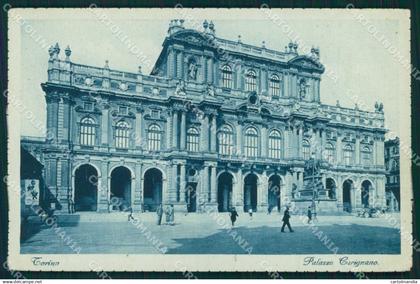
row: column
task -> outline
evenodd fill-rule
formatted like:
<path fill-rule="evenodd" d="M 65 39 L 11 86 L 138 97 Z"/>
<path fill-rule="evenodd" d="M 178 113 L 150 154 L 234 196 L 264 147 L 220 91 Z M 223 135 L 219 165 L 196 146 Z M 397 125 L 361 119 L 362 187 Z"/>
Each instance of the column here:
<path fill-rule="evenodd" d="M 232 201 L 232 204 L 234 204 L 234 206 L 238 207 L 237 209 L 242 206 L 243 206 L 243 199 L 242 195 L 243 191 L 243 177 L 241 165 L 238 168 L 237 179 L 237 183 L 235 187 L 233 189 L 233 195 L 234 197 Z"/>
<path fill-rule="evenodd" d="M 172 123 L 173 125 L 172 118 L 172 114 L 170 113 L 168 113 L 166 124 L 166 135 L 167 147 L 165 148 L 170 149 L 172 146 L 172 134 L 171 136 L 172 130 Z"/>
<path fill-rule="evenodd" d="M 297 151 L 298 149 L 297 156 L 297 157 L 302 158 L 303 156 L 302 146 L 303 136 L 303 131 L 302 127 L 299 127 L 298 132 Z"/>
<path fill-rule="evenodd" d="M 207 74 L 207 79 L 210 84 L 214 83 L 213 82 L 213 59 L 211 58 L 209 58 L 207 64 L 208 69 L 206 70 L 208 71 Z"/>
<path fill-rule="evenodd" d="M 186 199 L 185 193 L 186 185 L 186 170 L 185 165 L 183 162 L 180 166 L 180 197 L 179 201 L 182 203 L 185 203 Z"/>
<path fill-rule="evenodd" d="M 181 150 L 185 150 L 186 146 L 186 114 L 183 110 L 181 113 L 181 128 L 180 133 L 181 131 L 181 138 L 180 136 L 181 141 L 180 142 L 180 146 Z"/>
<path fill-rule="evenodd" d="M 208 152 L 208 138 L 209 126 L 209 118 L 207 114 L 204 114 L 201 127 L 201 150 L 205 152 Z"/>
<path fill-rule="evenodd" d="M 326 156 L 324 152 L 325 151 L 326 143 L 326 131 L 324 128 L 321 133 L 321 155 L 322 159 L 326 160 L 325 159 L 325 155 Z"/>
<path fill-rule="evenodd" d="M 287 169 L 285 179 L 285 183 L 286 187 L 284 191 L 283 187 L 280 192 L 281 196 L 281 205 L 282 207 L 292 201 L 292 190 L 293 178 L 292 173 L 288 170 Z"/>
<path fill-rule="evenodd" d="M 173 165 L 172 163 L 172 183 L 169 194 L 168 195 L 169 200 L 173 203 L 177 201 L 178 191 L 179 181 L 178 172 L 177 170 L 178 166 L 175 162 Z"/>
<path fill-rule="evenodd" d="M 216 116 L 214 115 L 212 119 L 211 127 L 210 132 L 211 144 L 210 151 L 212 152 L 216 152 L 216 145 L 217 133 L 217 129 Z"/>
<path fill-rule="evenodd" d="M 178 113 L 175 109 L 173 112 L 173 130 L 172 139 L 173 137 L 172 146 L 173 148 L 178 149 Z"/>
<path fill-rule="evenodd" d="M 183 79 L 183 55 L 182 51 L 179 51 L 177 55 L 177 60 L 176 64 L 177 70 L 177 78 Z"/>
<path fill-rule="evenodd" d="M 167 66 L 167 76 L 170 78 L 176 77 L 174 65 L 175 61 L 174 50 L 171 48 L 170 48 L 168 57 Z"/>
<path fill-rule="evenodd" d="M 142 130 L 142 113 L 139 111 L 137 111 L 136 114 L 136 120 L 135 137 L 135 147 L 137 148 L 141 148 L 143 139 Z"/>
<path fill-rule="evenodd" d="M 211 168 L 211 195 L 210 202 L 213 203 L 217 203 L 217 176 L 216 165 L 213 165 Z"/>
<path fill-rule="evenodd" d="M 237 122 L 236 127 L 236 151 L 234 151 L 238 156 L 242 155 L 242 126 L 240 122 Z"/>
<path fill-rule="evenodd" d="M 201 180 L 202 188 L 202 202 L 203 200 L 206 204 L 208 202 L 209 196 L 209 168 L 206 164 L 202 170 L 202 176 L 201 174 L 202 182 Z"/>
<path fill-rule="evenodd" d="M 337 134 L 337 145 L 336 149 L 337 159 L 336 158 L 337 162 L 337 165 L 341 165 L 342 161 L 342 140 L 341 140 L 342 138 L 340 134 L 338 132 Z"/>
<path fill-rule="evenodd" d="M 287 128 L 283 131 L 284 135 L 283 139 L 284 143 L 284 148 L 282 149 L 283 153 L 283 156 L 280 157 L 287 159 L 290 157 L 289 140 L 289 130 Z"/>
<path fill-rule="evenodd" d="M 108 146 L 108 138 L 109 116 L 109 105 L 104 105 L 104 107 L 102 111 L 101 128 L 101 144 L 104 146 Z"/>
<path fill-rule="evenodd" d="M 319 128 L 315 130 L 316 132 L 316 155 L 317 159 L 321 159 L 322 154 L 322 150 L 321 135 L 321 131 Z"/>
<path fill-rule="evenodd" d="M 385 163 L 384 156 L 384 142 L 382 136 L 378 142 L 379 153 L 378 166 L 384 167 Z"/>
<path fill-rule="evenodd" d="M 267 157 L 267 128 L 264 124 L 261 130 L 261 144 L 262 142 L 261 149 L 261 156 L 263 157 Z"/>
<path fill-rule="evenodd" d="M 131 190 L 134 191 L 134 195 L 132 203 L 133 209 L 134 211 L 138 211 L 138 212 L 142 210 L 143 200 L 143 182 L 144 182 L 142 174 L 142 163 L 137 163 L 135 168 L 136 180 L 135 178 L 136 183 L 135 188 Z"/>
<path fill-rule="evenodd" d="M 357 133 L 356 135 L 355 152 L 355 164 L 358 165 L 360 164 L 360 137 Z"/>
<path fill-rule="evenodd" d="M 282 83 L 283 90 L 281 94 L 281 96 L 285 97 L 289 97 L 290 96 L 289 87 L 289 76 L 287 72 L 283 77 L 283 85 Z"/>

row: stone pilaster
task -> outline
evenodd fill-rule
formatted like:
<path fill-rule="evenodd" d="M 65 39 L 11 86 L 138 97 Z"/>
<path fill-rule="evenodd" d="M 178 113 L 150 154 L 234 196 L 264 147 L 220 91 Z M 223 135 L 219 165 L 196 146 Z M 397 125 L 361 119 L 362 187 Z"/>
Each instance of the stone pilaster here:
<path fill-rule="evenodd" d="M 181 113 L 181 125 L 180 134 L 181 132 L 180 139 L 180 146 L 181 150 L 185 150 L 186 148 L 186 114 L 183 110 Z"/>
<path fill-rule="evenodd" d="M 217 203 L 217 176 L 216 165 L 212 165 L 211 168 L 211 189 L 210 202 L 213 203 Z"/>
<path fill-rule="evenodd" d="M 242 126 L 241 122 L 237 122 L 236 127 L 236 146 L 235 148 L 236 150 L 234 154 L 237 154 L 238 156 L 242 155 Z"/>
<path fill-rule="evenodd" d="M 173 128 L 172 139 L 173 137 L 172 143 L 172 147 L 176 149 L 178 149 L 178 137 L 179 139 L 178 132 L 178 113 L 177 111 L 173 111 Z"/>
<path fill-rule="evenodd" d="M 170 149 L 172 146 L 172 123 L 173 125 L 172 113 L 170 112 L 168 112 L 168 114 L 166 122 L 166 149 Z"/>
<path fill-rule="evenodd" d="M 145 138 L 143 137 L 142 128 L 143 121 L 142 113 L 140 109 L 138 109 L 136 113 L 136 121 L 135 126 L 136 124 L 135 133 L 135 147 L 138 149 L 142 148 Z"/>
<path fill-rule="evenodd" d="M 360 149 L 360 137 L 357 133 L 356 137 L 355 150 L 355 164 L 358 165 L 361 163 L 360 158 L 361 154 Z"/>
<path fill-rule="evenodd" d="M 212 118 L 211 122 L 210 135 L 210 151 L 212 152 L 216 152 L 216 148 L 217 130 L 216 118 L 215 114 Z"/>
<path fill-rule="evenodd" d="M 267 127 L 264 125 L 263 124 L 261 131 L 261 156 L 263 157 L 267 157 Z"/>
<path fill-rule="evenodd" d="M 185 194 L 186 184 L 187 186 L 186 179 L 186 170 L 185 163 L 181 163 L 180 168 L 180 196 L 179 201 L 180 203 L 185 204 L 186 198 Z"/>
<path fill-rule="evenodd" d="M 204 114 L 203 117 L 202 121 L 200 135 L 201 133 L 201 151 L 206 152 L 208 152 L 209 148 L 208 146 L 209 142 L 209 119 L 208 114 Z"/>
<path fill-rule="evenodd" d="M 142 174 L 142 163 L 137 163 L 135 167 L 135 176 L 136 174 L 135 181 L 135 187 L 131 189 L 134 191 L 134 192 L 132 200 L 132 205 L 133 211 L 137 212 L 141 212 L 142 211 L 143 201 L 143 186 L 144 180 Z"/>
<path fill-rule="evenodd" d="M 109 141 L 108 136 L 109 138 L 109 104 L 105 103 L 103 103 L 102 115 L 101 120 L 101 142 L 102 146 L 104 146 L 108 147 Z"/>

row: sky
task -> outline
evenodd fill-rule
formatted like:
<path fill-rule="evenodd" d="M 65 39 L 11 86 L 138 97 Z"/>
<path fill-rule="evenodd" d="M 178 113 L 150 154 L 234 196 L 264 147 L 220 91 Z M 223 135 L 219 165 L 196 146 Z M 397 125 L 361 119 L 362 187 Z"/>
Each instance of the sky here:
<path fill-rule="evenodd" d="M 369 25 L 356 19 L 362 12 L 330 10 L 316 11 L 298 9 L 290 10 L 274 10 L 268 11 L 237 9 L 201 9 L 187 10 L 163 9 L 143 10 L 117 9 L 83 11 L 79 9 L 70 10 L 56 9 L 47 10 L 37 9 L 30 12 L 21 10 L 15 11 L 25 20 L 21 26 L 20 42 L 12 48 L 21 48 L 20 69 L 20 88 L 18 94 L 28 109 L 32 111 L 43 124 L 46 120 L 45 98 L 40 84 L 47 81 L 48 55 L 48 48 L 43 48 L 38 37 L 49 45 L 58 42 L 61 49 L 60 57 L 64 58 L 64 50 L 68 44 L 72 50 L 71 61 L 80 64 L 103 67 L 107 59 L 111 69 L 136 73 L 140 64 L 144 73 L 150 73 L 151 65 L 141 61 L 116 35 L 117 30 L 128 37 L 149 62 L 155 62 L 160 52 L 171 18 L 186 18 L 185 27 L 195 27 L 205 19 L 214 21 L 217 37 L 234 40 L 240 35 L 243 43 L 261 46 L 263 40 L 267 48 L 283 51 L 285 46 L 292 39 L 296 39 L 300 45 L 298 52 L 302 53 L 302 48 L 319 47 L 321 59 L 329 76 L 323 75 L 321 83 L 321 103 L 335 105 L 338 99 L 341 106 L 353 108 L 356 102 L 361 110 L 373 111 L 375 102 L 384 102 L 385 124 L 392 136 L 399 135 L 403 126 L 399 113 L 407 109 L 407 105 L 403 105 L 401 98 L 408 99 L 409 93 L 402 74 L 408 73 L 382 43 L 369 32 L 374 29 L 402 54 L 409 58 L 408 39 L 402 32 L 401 14 L 393 15 L 389 9 L 386 14 L 363 12 L 363 18 L 368 20 Z M 42 136 L 42 131 L 34 127 L 29 123 L 21 123 L 21 134 L 27 136 Z"/>

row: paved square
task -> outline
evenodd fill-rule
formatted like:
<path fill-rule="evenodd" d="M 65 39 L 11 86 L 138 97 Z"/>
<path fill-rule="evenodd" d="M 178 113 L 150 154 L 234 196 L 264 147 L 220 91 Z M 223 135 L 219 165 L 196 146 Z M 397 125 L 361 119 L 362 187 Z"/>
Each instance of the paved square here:
<path fill-rule="evenodd" d="M 104 214 L 92 213 L 85 213 L 80 215 L 72 215 L 70 218 L 59 216 L 58 226 L 81 248 L 81 253 L 148 254 L 161 253 L 156 245 L 157 241 L 164 246 L 167 254 L 331 254 L 333 247 L 337 249 L 338 254 L 400 254 L 400 239 L 399 230 L 385 218 L 362 218 L 351 216 L 319 216 L 314 228 L 305 223 L 306 218 L 293 215 L 291 221 L 295 233 L 281 233 L 281 215 L 277 213 L 270 215 L 260 213 L 253 216 L 252 221 L 247 214 L 241 213 L 234 228 L 230 229 L 230 222 L 228 213 L 219 213 L 213 217 L 206 214 L 192 214 L 186 215 L 179 213 L 175 215 L 175 225 L 156 226 L 156 216 L 153 212 L 134 215 L 136 219 L 141 221 L 143 231 L 134 225 L 141 222 L 127 222 L 127 214 L 121 213 Z M 53 228 L 39 222 L 29 222 L 22 233 L 21 248 L 21 253 L 74 253 L 70 247 L 55 233 Z M 399 215 L 395 214 L 391 219 L 400 221 Z"/>

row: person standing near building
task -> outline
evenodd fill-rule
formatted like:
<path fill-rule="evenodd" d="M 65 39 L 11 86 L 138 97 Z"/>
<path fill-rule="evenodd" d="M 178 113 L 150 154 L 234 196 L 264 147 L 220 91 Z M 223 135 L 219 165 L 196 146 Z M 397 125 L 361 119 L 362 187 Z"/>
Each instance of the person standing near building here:
<path fill-rule="evenodd" d="M 248 211 L 250 218 L 251 221 L 253 217 L 253 211 L 251 207 Z"/>
<path fill-rule="evenodd" d="M 284 213 L 283 220 L 282 218 L 283 224 L 281 230 L 281 232 L 284 232 L 284 229 L 287 224 L 287 226 L 290 232 L 295 232 L 292 229 L 289 221 L 290 219 L 289 207 L 287 206 L 286 205 L 286 209 Z"/>
<path fill-rule="evenodd" d="M 171 216 L 171 212 L 170 205 L 167 205 L 165 208 L 165 220 L 167 225 L 170 224 Z"/>
<path fill-rule="evenodd" d="M 307 224 L 308 222 L 308 224 L 311 223 L 312 219 L 312 215 L 311 206 L 310 207 L 309 205 L 307 214 L 308 220 Z"/>
<path fill-rule="evenodd" d="M 234 226 L 234 224 L 238 216 L 239 216 L 235 208 L 236 207 L 233 207 L 230 213 L 230 217 L 232 225 L 233 228 Z"/>
<path fill-rule="evenodd" d="M 174 206 L 172 203 L 169 207 L 169 223 L 172 227 L 174 224 Z"/>
<path fill-rule="evenodd" d="M 161 224 L 163 212 L 162 204 L 160 204 L 157 209 L 156 211 L 157 217 L 157 225 L 159 225 L 160 227 Z"/>

